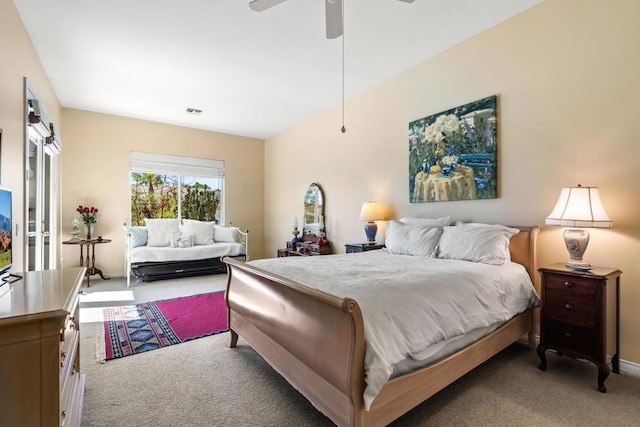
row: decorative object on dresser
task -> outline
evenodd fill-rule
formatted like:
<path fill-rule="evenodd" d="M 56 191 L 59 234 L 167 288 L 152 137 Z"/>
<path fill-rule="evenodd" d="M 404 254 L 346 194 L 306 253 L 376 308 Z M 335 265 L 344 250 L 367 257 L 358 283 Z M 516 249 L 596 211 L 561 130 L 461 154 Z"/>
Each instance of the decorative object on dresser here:
<path fill-rule="evenodd" d="M 612 372 L 619 374 L 619 293 L 620 269 L 595 267 L 587 272 L 579 272 L 567 267 L 563 264 L 556 264 L 546 268 L 540 268 L 541 282 L 540 343 L 537 348 L 537 353 L 541 360 L 539 369 L 545 371 L 547 366 L 546 350 L 555 349 L 558 354 L 592 361 L 598 368 L 598 389 L 605 394 L 606 390 L 604 383 L 610 372 L 607 357 L 611 356 Z"/>
<path fill-rule="evenodd" d="M 11 292 L 0 297 L 0 423 L 4 426 L 62 426 L 69 427 L 80 426 L 86 375 L 80 373 L 79 292 L 86 268 L 66 268 L 23 273 L 23 280 L 13 285 Z"/>
<path fill-rule="evenodd" d="M 582 258 L 589 241 L 589 232 L 581 227 L 597 228 L 612 228 L 612 221 L 606 213 L 600 199 L 598 187 L 582 187 L 579 183 L 577 187 L 564 187 L 554 208 L 544 222 L 549 225 L 558 225 L 568 227 L 579 227 L 581 228 L 568 228 L 563 232 L 566 247 L 570 255 L 570 259 L 565 266 L 575 270 L 589 270 L 593 267 L 589 263 L 584 263 Z"/>
<path fill-rule="evenodd" d="M 376 250 L 384 248 L 385 246 L 381 244 L 358 243 L 349 243 L 345 245 L 345 249 L 346 253 L 355 253 L 364 252 L 372 250 Z"/>
<path fill-rule="evenodd" d="M 320 185 L 316 183 L 312 183 L 305 191 L 302 236 L 298 238 L 297 227 L 298 225 L 297 218 L 294 219 L 294 239 L 286 242 L 286 248 L 277 250 L 277 257 L 296 256 L 310 256 L 331 254 L 332 251 L 328 241 L 325 238 L 326 234 L 325 230 L 324 213 L 324 195 Z"/>
<path fill-rule="evenodd" d="M 364 228 L 367 239 L 367 243 L 375 245 L 376 243 L 375 239 L 377 232 L 377 225 L 375 221 L 384 219 L 384 215 L 381 206 L 377 202 L 373 201 L 369 201 L 362 204 L 359 220 L 362 221 L 367 221 Z"/>
<path fill-rule="evenodd" d="M 294 218 L 293 229 L 292 233 L 294 237 L 292 238 L 292 242 L 300 242 L 301 240 L 299 236 L 300 232 L 298 229 L 298 223 L 297 218 L 298 217 Z"/>

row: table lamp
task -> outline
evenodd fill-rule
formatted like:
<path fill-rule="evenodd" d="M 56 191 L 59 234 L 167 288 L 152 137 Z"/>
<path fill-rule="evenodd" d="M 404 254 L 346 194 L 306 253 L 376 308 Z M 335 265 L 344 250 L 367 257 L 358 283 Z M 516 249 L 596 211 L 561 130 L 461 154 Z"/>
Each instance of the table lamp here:
<path fill-rule="evenodd" d="M 365 225 L 365 233 L 367 237 L 367 244 L 376 244 L 375 238 L 377 233 L 377 224 L 373 221 L 385 219 L 380 205 L 374 201 L 370 201 L 363 203 L 360 214 L 359 221 L 368 221 Z"/>
<path fill-rule="evenodd" d="M 575 187 L 566 187 L 562 188 L 559 198 L 553 210 L 545 220 L 545 224 L 569 227 L 563 233 L 565 243 L 571 259 L 567 262 L 566 267 L 576 270 L 589 270 L 593 268 L 590 264 L 583 262 L 582 257 L 587 247 L 589 240 L 589 232 L 581 227 L 596 228 L 612 228 L 612 221 L 606 213 L 600 199 L 598 187 L 583 187 L 579 185 Z"/>

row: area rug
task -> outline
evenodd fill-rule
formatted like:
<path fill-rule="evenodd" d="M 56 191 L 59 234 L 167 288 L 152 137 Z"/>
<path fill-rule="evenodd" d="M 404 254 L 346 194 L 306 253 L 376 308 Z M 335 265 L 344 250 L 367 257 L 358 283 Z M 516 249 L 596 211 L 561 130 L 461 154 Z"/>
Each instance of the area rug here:
<path fill-rule="evenodd" d="M 97 342 L 97 357 L 99 362 L 128 356 L 228 331 L 227 314 L 223 291 L 178 298 L 154 301 L 135 305 L 107 308 L 103 310 L 103 318 L 102 333 Z"/>

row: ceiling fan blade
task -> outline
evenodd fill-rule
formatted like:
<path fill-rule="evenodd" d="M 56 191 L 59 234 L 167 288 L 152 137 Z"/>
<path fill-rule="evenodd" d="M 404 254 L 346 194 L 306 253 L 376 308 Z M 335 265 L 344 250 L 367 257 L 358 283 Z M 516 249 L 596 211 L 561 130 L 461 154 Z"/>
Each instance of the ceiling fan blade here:
<path fill-rule="evenodd" d="M 333 39 L 338 37 L 343 34 L 343 23 L 342 4 L 342 0 L 325 0 L 326 12 L 326 35 L 328 39 Z"/>
<path fill-rule="evenodd" d="M 249 2 L 249 6 L 252 10 L 257 11 L 262 11 L 281 3 L 287 0 L 253 0 Z"/>
<path fill-rule="evenodd" d="M 415 1 L 413 0 L 398 0 L 401 1 L 408 3 L 412 3 Z"/>

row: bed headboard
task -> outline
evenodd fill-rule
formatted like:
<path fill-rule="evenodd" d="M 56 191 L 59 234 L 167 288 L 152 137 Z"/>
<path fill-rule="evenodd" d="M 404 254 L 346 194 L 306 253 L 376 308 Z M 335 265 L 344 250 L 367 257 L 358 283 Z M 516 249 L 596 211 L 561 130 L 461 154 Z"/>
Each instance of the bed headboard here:
<path fill-rule="evenodd" d="M 523 265 L 529 274 L 534 284 L 535 288 L 539 291 L 537 265 L 537 236 L 540 230 L 538 226 L 511 226 L 520 230 L 521 232 L 510 238 L 510 251 L 512 261 Z"/>

